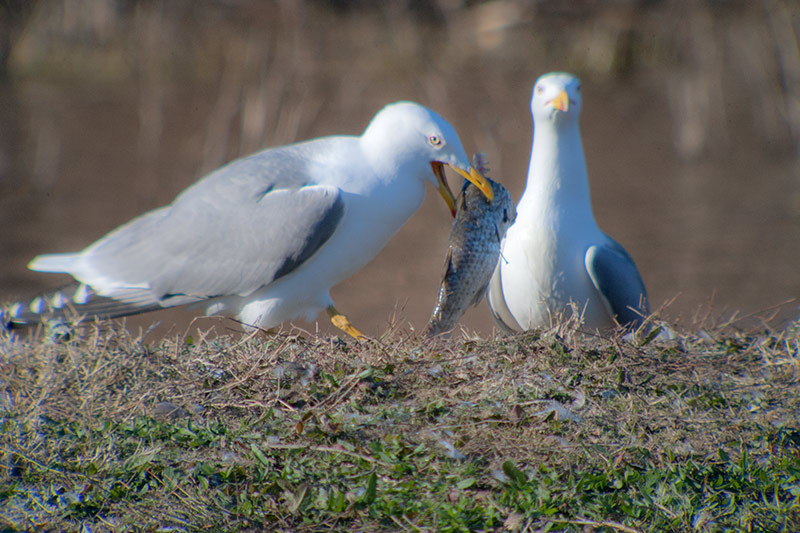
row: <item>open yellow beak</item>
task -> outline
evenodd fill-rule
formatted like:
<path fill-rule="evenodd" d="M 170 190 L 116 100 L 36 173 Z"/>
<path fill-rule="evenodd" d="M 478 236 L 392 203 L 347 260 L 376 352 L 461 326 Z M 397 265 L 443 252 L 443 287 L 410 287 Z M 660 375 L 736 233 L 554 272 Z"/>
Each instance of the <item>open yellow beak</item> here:
<path fill-rule="evenodd" d="M 565 90 L 562 90 L 558 95 L 547 103 L 551 105 L 555 108 L 563 112 L 567 111 L 569 107 L 569 98 Z"/>
<path fill-rule="evenodd" d="M 457 167 L 451 166 L 453 169 L 463 177 L 475 185 L 485 196 L 490 203 L 494 200 L 494 193 L 491 185 L 487 179 L 483 176 L 474 168 L 470 167 L 469 173 Z"/>
<path fill-rule="evenodd" d="M 439 162 L 432 162 L 431 165 L 434 173 L 437 179 L 437 189 L 449 208 L 454 218 L 456 213 L 455 204 L 455 198 L 447 183 L 443 168 L 444 164 Z M 452 165 L 447 165 L 481 190 L 489 202 L 492 202 L 494 198 L 493 190 L 489 182 L 475 169 L 471 167 L 468 172 Z"/>

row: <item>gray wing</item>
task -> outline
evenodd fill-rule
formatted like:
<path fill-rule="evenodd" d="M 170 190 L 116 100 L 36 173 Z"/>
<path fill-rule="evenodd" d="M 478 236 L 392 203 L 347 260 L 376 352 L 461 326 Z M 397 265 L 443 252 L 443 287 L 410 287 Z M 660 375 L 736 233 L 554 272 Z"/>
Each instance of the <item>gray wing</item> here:
<path fill-rule="evenodd" d="M 85 256 L 92 275 L 120 288 L 105 295 L 140 305 L 157 302 L 164 306 L 178 305 L 222 295 L 247 295 L 294 270 L 314 254 L 333 234 L 344 214 L 344 204 L 340 189 L 329 186 L 312 184 L 307 174 L 306 162 L 288 147 L 264 152 L 221 168 L 185 191 L 170 205 L 143 215 L 112 232 L 87 250 Z M 84 279 L 87 284 L 92 285 L 92 279 Z"/>
<path fill-rule="evenodd" d="M 649 313 L 649 308 L 645 287 L 634 261 L 627 252 L 619 243 L 608 237 L 608 243 L 604 245 L 594 245 L 589 247 L 585 255 L 585 266 L 593 284 L 600 294 L 605 305 L 610 314 L 622 325 L 633 325 L 638 326 Z"/>

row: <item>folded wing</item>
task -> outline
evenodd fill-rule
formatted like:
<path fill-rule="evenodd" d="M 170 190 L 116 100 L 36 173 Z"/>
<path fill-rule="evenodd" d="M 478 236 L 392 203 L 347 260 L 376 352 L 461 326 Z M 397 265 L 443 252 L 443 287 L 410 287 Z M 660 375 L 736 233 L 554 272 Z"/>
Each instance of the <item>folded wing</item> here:
<path fill-rule="evenodd" d="M 586 269 L 608 312 L 622 325 L 640 325 L 649 313 L 649 309 L 645 287 L 634 261 L 621 245 L 609 237 L 609 244 L 590 246 L 585 255 L 585 263 Z"/>
<path fill-rule="evenodd" d="M 69 273 L 101 296 L 124 302 L 132 307 L 173 306 L 226 295 L 245 296 L 298 268 L 329 240 L 343 218 L 345 207 L 341 192 L 337 187 L 304 183 L 295 177 L 298 164 L 281 154 L 272 154 L 268 151 L 222 168 L 188 189 L 170 205 L 147 213 L 116 229 L 79 254 L 60 254 L 39 256 L 29 265 L 32 270 Z M 295 174 L 285 174 L 291 168 Z"/>

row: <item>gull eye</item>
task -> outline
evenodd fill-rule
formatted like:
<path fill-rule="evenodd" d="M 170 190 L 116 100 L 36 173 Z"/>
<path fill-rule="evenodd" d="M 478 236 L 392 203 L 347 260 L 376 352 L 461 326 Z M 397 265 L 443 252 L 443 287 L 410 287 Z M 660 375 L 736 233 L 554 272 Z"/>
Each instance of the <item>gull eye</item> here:
<path fill-rule="evenodd" d="M 435 147 L 439 147 L 442 146 L 443 142 L 441 138 L 439 136 L 435 135 L 430 135 L 429 137 L 428 135 L 428 140 L 429 144 Z"/>
<path fill-rule="evenodd" d="M 535 89 L 535 90 L 537 94 L 541 94 L 544 92 L 544 88 L 540 85 L 537 85 Z"/>

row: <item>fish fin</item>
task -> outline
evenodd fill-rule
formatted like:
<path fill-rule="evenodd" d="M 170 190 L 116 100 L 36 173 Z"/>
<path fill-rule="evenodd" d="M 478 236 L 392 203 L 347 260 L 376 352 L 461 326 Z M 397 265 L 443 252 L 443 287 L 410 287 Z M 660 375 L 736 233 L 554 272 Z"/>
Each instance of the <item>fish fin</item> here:
<path fill-rule="evenodd" d="M 444 263 L 444 273 L 442 279 L 442 285 L 445 289 L 446 293 L 449 294 L 451 285 L 450 277 L 456 273 L 453 263 L 453 247 L 448 247 Z"/>

